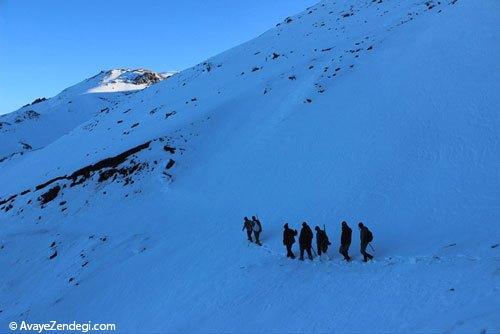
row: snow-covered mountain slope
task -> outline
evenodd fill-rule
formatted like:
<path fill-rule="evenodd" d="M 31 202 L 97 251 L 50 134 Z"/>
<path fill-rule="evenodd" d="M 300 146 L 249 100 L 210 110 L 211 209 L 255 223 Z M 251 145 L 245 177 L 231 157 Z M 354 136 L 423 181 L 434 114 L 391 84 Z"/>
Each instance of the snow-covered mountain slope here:
<path fill-rule="evenodd" d="M 206 332 L 500 332 L 500 205 L 500 117 L 498 113 L 500 72 L 500 4 L 495 0 L 390 1 L 323 1 L 250 41 L 143 90 L 125 96 L 108 112 L 99 113 L 48 145 L 0 167 L 0 290 L 0 328 L 12 321 L 114 322 L 121 333 Z M 286 259 L 281 233 L 284 221 L 297 229 L 305 219 L 313 226 L 325 224 L 332 243 L 329 252 L 332 261 L 299 262 Z M 356 222 L 363 221 L 374 233 L 375 262 L 360 263 Z M 257 213 L 263 223 L 262 248 L 246 243 L 241 217 Z M 347 220 L 353 229 L 352 263 L 343 263 L 338 254 L 340 221 Z"/>
<path fill-rule="evenodd" d="M 142 69 L 135 70 L 123 69 L 117 69 L 108 71 L 102 71 L 97 75 L 66 89 L 56 96 L 50 99 L 40 98 L 14 112 L 0 116 L 0 164 L 27 153 L 41 148 L 68 133 L 76 127 L 87 121 L 99 113 L 108 112 L 123 99 L 126 95 L 145 88 L 169 77 L 175 73 L 157 73 Z"/>

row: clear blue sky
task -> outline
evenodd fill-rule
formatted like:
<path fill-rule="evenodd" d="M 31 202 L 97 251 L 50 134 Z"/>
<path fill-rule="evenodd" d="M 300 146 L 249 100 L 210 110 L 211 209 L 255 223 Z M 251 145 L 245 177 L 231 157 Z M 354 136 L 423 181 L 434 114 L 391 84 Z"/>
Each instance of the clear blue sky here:
<path fill-rule="evenodd" d="M 270 28 L 287 16 L 294 14 L 317 2 L 319 0 L 253 0 L 249 1 L 229 0 L 144 0 L 140 1 L 122 0 L 0 0 L 0 114 L 13 111 L 38 97 L 54 96 L 63 89 L 105 69 L 124 67 L 136 68 L 143 67 L 158 71 L 181 70 L 196 64 L 209 57 L 252 38 Z"/>

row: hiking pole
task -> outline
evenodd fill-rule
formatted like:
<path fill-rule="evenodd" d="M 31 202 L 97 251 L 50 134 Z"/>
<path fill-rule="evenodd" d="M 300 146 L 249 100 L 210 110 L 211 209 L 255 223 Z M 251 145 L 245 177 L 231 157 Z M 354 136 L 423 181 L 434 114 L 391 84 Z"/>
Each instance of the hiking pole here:
<path fill-rule="evenodd" d="M 371 244 L 371 243 L 368 244 L 372 250 L 373 251 L 375 251 Z"/>

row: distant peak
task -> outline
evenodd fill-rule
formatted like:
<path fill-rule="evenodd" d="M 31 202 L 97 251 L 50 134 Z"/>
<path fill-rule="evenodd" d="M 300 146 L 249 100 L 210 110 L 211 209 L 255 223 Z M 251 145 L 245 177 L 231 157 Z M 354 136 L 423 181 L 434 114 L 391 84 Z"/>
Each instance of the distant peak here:
<path fill-rule="evenodd" d="M 91 93 L 98 93 L 121 92 L 140 90 L 166 79 L 177 72 L 158 73 L 147 69 L 135 69 L 119 68 L 117 69 L 104 70 L 94 76 L 87 79 L 80 83 L 68 88 L 61 93 L 63 96 L 84 94 Z"/>

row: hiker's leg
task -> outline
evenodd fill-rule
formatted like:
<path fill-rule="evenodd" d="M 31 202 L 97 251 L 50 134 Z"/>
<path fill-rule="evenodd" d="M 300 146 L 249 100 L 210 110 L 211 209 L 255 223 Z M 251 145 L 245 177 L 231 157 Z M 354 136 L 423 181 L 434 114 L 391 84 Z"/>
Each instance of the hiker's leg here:
<path fill-rule="evenodd" d="M 311 260 L 313 259 L 311 249 L 311 247 L 308 247 L 307 249 L 307 253 L 310 260 Z"/>

